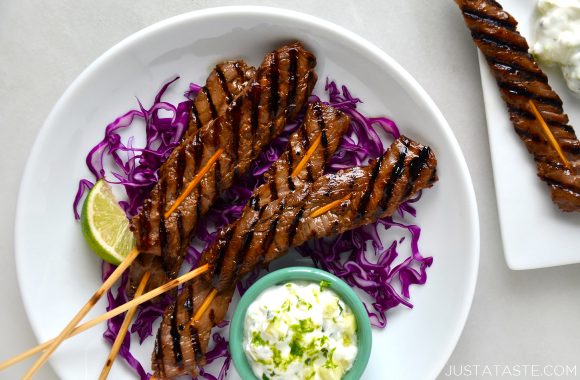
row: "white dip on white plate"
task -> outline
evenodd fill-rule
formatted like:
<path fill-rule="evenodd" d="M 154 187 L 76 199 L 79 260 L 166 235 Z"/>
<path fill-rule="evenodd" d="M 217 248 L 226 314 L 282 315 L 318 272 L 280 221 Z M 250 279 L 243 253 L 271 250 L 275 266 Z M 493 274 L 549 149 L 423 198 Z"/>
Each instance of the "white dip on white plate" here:
<path fill-rule="evenodd" d="M 350 307 L 333 291 L 328 288 L 329 283 L 324 281 L 320 283 L 304 282 L 291 282 L 266 289 L 249 307 L 245 316 L 243 348 L 256 377 L 261 380 L 287 379 L 338 380 L 351 368 L 357 354 L 356 319 Z"/>
<path fill-rule="evenodd" d="M 565 79 L 569 88 L 573 91 L 580 94 L 580 0 L 539 0 L 537 4 L 538 18 L 536 25 L 536 39 L 530 51 L 539 61 L 551 64 L 552 63 L 559 64 L 562 70 Z"/>

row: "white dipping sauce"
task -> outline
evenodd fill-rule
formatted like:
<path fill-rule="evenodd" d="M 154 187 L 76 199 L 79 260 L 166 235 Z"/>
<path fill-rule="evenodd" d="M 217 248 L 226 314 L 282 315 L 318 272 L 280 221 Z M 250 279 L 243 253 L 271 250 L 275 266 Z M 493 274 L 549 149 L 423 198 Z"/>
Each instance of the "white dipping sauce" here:
<path fill-rule="evenodd" d="M 556 63 L 560 65 L 565 79 L 569 88 L 576 93 L 580 93 L 580 0 L 538 0 L 537 7 L 539 17 L 536 24 L 536 40 L 531 49 L 530 52 L 541 61 L 548 63 Z"/>
<path fill-rule="evenodd" d="M 357 354 L 356 319 L 350 308 L 331 290 L 327 288 L 329 284 L 324 281 L 320 283 L 300 282 L 290 282 L 283 285 L 271 287 L 262 293 L 248 308 L 245 319 L 243 347 L 249 362 L 257 378 L 261 380 L 287 379 L 338 380 L 351 368 Z"/>

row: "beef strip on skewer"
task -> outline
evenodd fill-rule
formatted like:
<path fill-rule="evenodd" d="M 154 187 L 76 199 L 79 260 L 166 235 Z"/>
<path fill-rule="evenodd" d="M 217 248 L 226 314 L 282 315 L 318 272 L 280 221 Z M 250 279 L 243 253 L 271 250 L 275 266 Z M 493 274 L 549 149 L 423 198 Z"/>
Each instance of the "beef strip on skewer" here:
<path fill-rule="evenodd" d="M 256 77 L 256 69 L 239 60 L 219 62 L 206 79 L 205 86 L 201 88 L 194 100 L 189 113 L 189 124 L 181 139 L 182 141 L 190 138 L 205 126 L 209 125 L 215 119 L 223 115 L 233 102 Z M 153 255 L 139 255 L 131 265 L 130 272 L 130 279 L 127 289 L 131 297 L 143 274 L 148 271 L 153 273 L 153 278 L 149 284 L 158 284 L 166 278 L 161 258 Z M 185 175 L 185 164 L 178 167 L 184 174 L 176 173 L 177 177 Z M 168 194 L 169 199 L 176 199 L 178 194 Z M 149 285 L 147 289 L 152 289 L 153 285 Z M 161 169 L 161 174 L 166 169 Z M 180 190 L 175 187 L 175 191 Z"/>
<path fill-rule="evenodd" d="M 188 127 L 182 137 L 182 141 L 194 135 L 202 128 L 209 125 L 213 120 L 223 115 L 233 102 L 255 78 L 256 69 L 241 60 L 232 60 L 218 63 L 208 77 L 205 85 L 199 92 L 195 98 L 189 114 L 189 120 Z M 161 258 L 153 255 L 139 255 L 132 264 L 128 291 L 132 295 L 144 272 L 151 271 L 155 278 L 149 282 L 155 284 L 160 283 L 165 277 Z M 178 194 L 168 194 L 169 199 L 175 199 Z M 181 164 L 182 171 L 185 172 L 185 165 Z M 164 169 L 159 170 L 163 174 Z M 154 288 L 150 284 L 149 289 Z"/>
<path fill-rule="evenodd" d="M 547 78 L 532 56 L 528 52 L 529 48 L 525 39 L 517 30 L 517 21 L 494 0 L 455 0 L 463 13 L 465 22 L 470 31 L 475 43 L 483 54 L 498 84 L 501 95 L 507 107 L 516 132 L 534 158 L 537 166 L 538 176 L 550 186 L 552 199 L 562 211 L 580 211 L 580 143 L 573 129 L 568 123 L 568 116 L 563 112 L 562 101 L 549 85 Z M 570 165 L 566 164 L 544 134 L 537 119 L 531 109 L 530 100 L 534 102 Z"/>
<path fill-rule="evenodd" d="M 266 55 L 255 76 L 225 110 L 223 114 L 187 137 L 174 150 L 160 169 L 159 179 L 139 213 L 131 221 L 131 228 L 135 235 L 141 258 L 131 265 L 129 288 L 130 294 L 146 270 L 152 273 L 147 289 L 154 288 L 177 276 L 187 248 L 200 218 L 209 210 L 220 194 L 231 186 L 235 177 L 246 172 L 261 150 L 280 134 L 287 123 L 293 120 L 307 102 L 317 78 L 315 71 L 316 58 L 298 42 L 282 47 Z M 208 170 L 199 183 L 183 200 L 168 217 L 164 217 L 197 174 L 204 169 Z M 217 158 L 213 165 L 210 160 Z"/>
<path fill-rule="evenodd" d="M 264 175 L 264 184 L 255 189 L 252 196 L 245 206 L 240 219 L 226 228 L 219 231 L 216 239 L 222 248 L 236 238 L 236 225 L 240 229 L 250 229 L 259 214 L 259 210 L 280 197 L 284 197 L 292 191 L 299 191 L 310 181 L 322 176 L 324 167 L 333 155 L 339 145 L 341 137 L 346 133 L 350 122 L 349 117 L 332 107 L 319 103 L 309 104 L 303 124 L 290 136 L 287 149 Z M 194 348 L 202 345 L 206 347 L 209 334 L 197 335 L 195 330 L 181 331 L 177 324 L 171 324 L 169 328 L 173 346 L 171 350 L 174 360 L 173 365 L 178 369 L 167 375 L 173 376 L 183 368 L 194 367 L 201 359 L 201 351 Z M 190 283 L 185 286 L 189 296 L 186 302 L 182 307 L 174 309 L 180 316 L 174 315 L 173 321 L 193 318 L 193 309 L 198 309 L 210 289 L 201 289 L 196 284 Z M 298 173 L 294 173 L 305 157 L 308 163 Z M 314 146 L 315 148 L 309 157 L 306 153 Z M 181 339 L 187 340 L 180 344 Z M 246 234 L 243 230 L 239 234 Z M 315 143 L 319 139 L 320 143 Z"/>
<path fill-rule="evenodd" d="M 394 142 L 386 153 L 365 167 L 358 167 L 323 176 L 313 183 L 306 183 L 302 188 L 267 204 L 259 210 L 257 221 L 244 225 L 245 234 L 252 231 L 250 241 L 242 245 L 232 242 L 223 249 L 227 234 L 220 233 L 213 245 L 202 254 L 201 263 L 214 263 L 213 273 L 198 278 L 180 294 L 176 302 L 166 310 L 158 333 L 152 367 L 159 379 L 170 378 L 185 374 L 196 375 L 199 365 L 204 365 L 204 356 L 212 327 L 224 319 L 234 291 L 236 282 L 259 265 L 264 265 L 285 254 L 290 247 L 301 245 L 310 239 L 332 236 L 358 227 L 394 213 L 401 204 L 422 189 L 431 187 L 436 180 L 436 160 L 432 150 L 403 136 Z M 190 323 L 203 301 L 215 289 L 217 294 L 200 318 Z M 334 203 L 336 207 L 318 216 L 317 210 Z M 237 230 L 235 235 L 239 236 L 243 231 Z M 244 214 L 239 220 L 246 219 Z"/>

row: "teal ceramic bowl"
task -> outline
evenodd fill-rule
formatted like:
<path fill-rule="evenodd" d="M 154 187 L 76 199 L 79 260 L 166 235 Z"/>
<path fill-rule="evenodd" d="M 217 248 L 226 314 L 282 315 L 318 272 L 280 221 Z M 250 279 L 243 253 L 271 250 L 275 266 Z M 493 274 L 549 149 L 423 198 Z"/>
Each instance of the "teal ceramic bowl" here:
<path fill-rule="evenodd" d="M 244 322 L 247 310 L 251 303 L 264 291 L 273 286 L 294 281 L 320 282 L 324 280 L 330 282 L 330 287 L 345 303 L 349 305 L 355 316 L 357 323 L 358 353 L 352 368 L 344 375 L 343 380 L 358 380 L 362 375 L 368 363 L 372 345 L 372 338 L 370 321 L 362 302 L 350 286 L 335 276 L 325 271 L 316 268 L 306 267 L 290 267 L 275 271 L 263 277 L 248 289 L 238 304 L 230 326 L 229 346 L 235 368 L 243 380 L 257 380 L 243 350 Z"/>

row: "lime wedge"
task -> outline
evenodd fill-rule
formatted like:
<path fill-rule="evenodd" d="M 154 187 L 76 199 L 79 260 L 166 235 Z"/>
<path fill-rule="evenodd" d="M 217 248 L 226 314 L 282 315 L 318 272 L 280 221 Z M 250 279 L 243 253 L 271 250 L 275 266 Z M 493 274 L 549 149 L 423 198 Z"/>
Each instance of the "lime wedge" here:
<path fill-rule="evenodd" d="M 110 187 L 105 181 L 100 179 L 89 192 L 83 206 L 81 217 L 81 225 L 83 236 L 93 251 L 104 260 L 112 264 L 117 265 L 121 263 L 131 251 L 135 245 L 134 236 L 129 227 L 129 221 L 121 207 L 118 204 Z"/>

